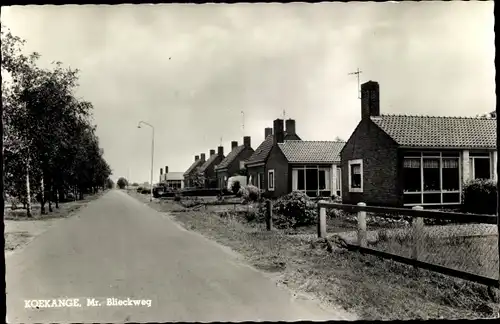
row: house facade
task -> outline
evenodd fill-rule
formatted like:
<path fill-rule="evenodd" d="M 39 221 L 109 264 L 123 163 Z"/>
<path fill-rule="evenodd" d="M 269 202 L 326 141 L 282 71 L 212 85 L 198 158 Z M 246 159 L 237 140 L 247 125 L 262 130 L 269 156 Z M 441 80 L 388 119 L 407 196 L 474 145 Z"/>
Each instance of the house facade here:
<path fill-rule="evenodd" d="M 245 164 L 248 176 L 248 183 L 258 187 L 259 189 L 264 190 L 268 187 L 268 178 L 267 173 L 268 169 L 266 165 L 269 156 L 273 148 L 277 146 L 278 141 L 299 140 L 300 142 L 301 138 L 296 133 L 295 120 L 291 119 L 286 120 L 286 130 L 284 127 L 284 119 L 276 119 L 273 123 L 274 128 L 265 128 L 265 138 L 246 162 Z M 277 133 L 279 138 L 275 137 Z"/>
<path fill-rule="evenodd" d="M 334 141 L 304 141 L 292 140 L 290 141 L 284 141 L 273 147 L 266 164 L 267 187 L 265 189 L 269 196 L 276 198 L 287 194 L 293 191 L 299 191 L 304 193 L 310 197 L 329 197 L 336 196 L 341 194 L 341 179 L 340 156 L 339 154 L 346 142 Z"/>
<path fill-rule="evenodd" d="M 196 155 L 194 161 L 191 165 L 186 171 L 183 175 L 184 181 L 184 187 L 187 188 L 193 188 L 197 186 L 197 180 L 198 174 L 197 170 L 206 162 L 204 153 L 199 154 L 201 155 Z"/>
<path fill-rule="evenodd" d="M 223 146 L 219 146 L 217 153 L 213 150 L 210 150 L 210 155 L 208 159 L 201 165 L 197 171 L 204 180 L 204 188 L 211 189 L 218 188 L 217 178 L 215 170 L 215 166 L 219 164 L 225 158 L 224 153 Z"/>
<path fill-rule="evenodd" d="M 248 135 L 243 138 L 243 145 L 238 146 L 237 141 L 231 142 L 231 151 L 215 168 L 216 175 L 217 179 L 218 188 L 225 188 L 227 185 L 227 181 L 229 177 L 236 175 L 245 170 L 245 166 L 244 162 L 249 159 L 254 152 L 251 146 L 251 139 Z"/>
<path fill-rule="evenodd" d="M 474 179 L 497 179 L 496 166 L 497 157 L 496 142 L 496 120 L 487 118 L 439 117 L 395 115 L 380 115 L 379 84 L 370 80 L 362 86 L 361 120 L 341 152 L 342 184 L 342 203 L 353 204 L 364 202 L 369 205 L 388 206 L 428 206 L 457 205 L 461 204 L 461 194 L 463 186 L 467 181 Z"/>
<path fill-rule="evenodd" d="M 168 166 L 165 166 L 165 173 L 163 173 L 163 169 L 160 169 L 160 183 L 169 189 L 174 190 L 182 190 L 184 187 L 185 182 L 184 181 L 184 176 L 182 172 L 169 172 Z"/>

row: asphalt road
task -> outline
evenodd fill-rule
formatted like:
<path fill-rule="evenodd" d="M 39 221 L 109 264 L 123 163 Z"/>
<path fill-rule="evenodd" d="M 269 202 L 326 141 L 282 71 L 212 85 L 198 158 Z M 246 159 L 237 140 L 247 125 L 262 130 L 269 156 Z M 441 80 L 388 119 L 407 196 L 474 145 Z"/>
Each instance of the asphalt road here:
<path fill-rule="evenodd" d="M 347 315 L 320 307 L 314 302 L 292 298 L 291 292 L 279 287 L 262 273 L 244 264 L 238 255 L 196 233 L 185 230 L 175 222 L 122 192 L 114 190 L 80 210 L 76 216 L 60 221 L 20 251 L 6 257 L 7 275 L 7 316 L 10 322 L 120 322 L 173 321 L 279 321 L 352 319 Z M 30 302 L 36 300 L 69 299 L 77 299 L 74 307 L 47 307 L 46 302 Z M 144 300 L 143 305 L 135 306 L 108 306 L 108 298 Z M 87 302 L 94 298 L 93 304 Z"/>

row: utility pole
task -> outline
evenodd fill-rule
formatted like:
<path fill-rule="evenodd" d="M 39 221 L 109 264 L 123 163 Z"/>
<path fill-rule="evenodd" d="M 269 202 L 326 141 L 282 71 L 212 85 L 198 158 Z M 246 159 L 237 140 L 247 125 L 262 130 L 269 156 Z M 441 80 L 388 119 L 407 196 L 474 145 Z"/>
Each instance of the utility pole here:
<path fill-rule="evenodd" d="M 360 68 L 357 68 L 357 71 L 347 74 L 350 75 L 355 75 L 357 76 L 358 88 L 358 99 L 361 99 L 360 81 L 360 74 L 363 72 L 358 69 Z"/>
<path fill-rule="evenodd" d="M 30 177 L 29 173 L 30 173 L 29 167 L 30 169 L 29 153 L 26 162 L 26 187 L 27 193 L 26 197 L 27 201 L 26 205 L 27 213 L 27 217 L 31 217 L 31 203 L 30 184 Z"/>

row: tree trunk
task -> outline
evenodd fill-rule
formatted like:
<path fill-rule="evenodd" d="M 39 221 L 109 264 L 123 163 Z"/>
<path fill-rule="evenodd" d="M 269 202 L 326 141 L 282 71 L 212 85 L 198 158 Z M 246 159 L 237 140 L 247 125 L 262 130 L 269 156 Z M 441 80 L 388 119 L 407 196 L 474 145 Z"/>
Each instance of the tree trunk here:
<path fill-rule="evenodd" d="M 59 190 L 56 188 L 55 187 L 53 193 L 55 200 L 55 208 L 58 209 L 59 209 Z"/>
<path fill-rule="evenodd" d="M 49 212 L 53 212 L 52 205 L 52 190 L 53 188 L 52 181 L 50 181 L 49 190 L 47 192 L 47 196 L 49 207 Z"/>
<path fill-rule="evenodd" d="M 40 193 L 41 215 L 42 214 L 46 214 L 45 207 L 45 190 L 43 174 L 42 172 L 41 184 Z"/>
<path fill-rule="evenodd" d="M 26 208 L 27 214 L 26 212 L 27 217 L 32 217 L 31 210 L 31 203 L 30 186 L 29 167 L 29 159 L 26 163 L 26 187 L 27 191 L 26 202 L 27 203 Z"/>

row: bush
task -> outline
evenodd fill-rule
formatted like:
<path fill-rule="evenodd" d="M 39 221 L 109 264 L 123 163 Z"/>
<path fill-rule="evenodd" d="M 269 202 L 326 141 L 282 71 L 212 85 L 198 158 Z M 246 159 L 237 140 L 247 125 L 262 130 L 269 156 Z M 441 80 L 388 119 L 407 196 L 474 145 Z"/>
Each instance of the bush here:
<path fill-rule="evenodd" d="M 181 196 L 178 194 L 177 193 L 174 197 L 174 201 L 179 202 L 181 201 Z"/>
<path fill-rule="evenodd" d="M 316 220 L 317 211 L 316 210 L 316 205 L 308 196 L 301 192 L 295 191 L 277 200 L 273 207 L 273 214 L 275 214 L 276 220 L 272 220 L 277 228 L 295 228 L 303 226 L 308 226 L 314 224 Z"/>
<path fill-rule="evenodd" d="M 240 194 L 241 185 L 239 181 L 236 181 L 232 184 L 231 189 L 232 193 L 238 196 L 239 192 Z"/>
<path fill-rule="evenodd" d="M 141 194 L 151 194 L 151 189 L 143 188 L 141 192 Z"/>
<path fill-rule="evenodd" d="M 248 185 L 240 190 L 241 191 L 241 195 L 247 203 L 248 202 L 255 202 L 259 200 L 260 198 L 260 191 L 257 187 L 252 185 Z"/>
<path fill-rule="evenodd" d="M 181 195 L 184 196 L 216 196 L 220 194 L 220 189 L 205 189 L 201 188 L 199 189 L 186 189 L 181 192 Z"/>
<path fill-rule="evenodd" d="M 137 192 L 140 193 L 142 192 L 143 189 L 144 188 L 139 186 L 137 189 Z"/>
<path fill-rule="evenodd" d="M 495 215 L 497 207 L 497 182 L 493 180 L 487 180 L 480 179 L 476 180 L 471 180 L 464 185 L 462 196 L 462 205 L 463 211 L 467 213 L 486 214 L 490 214 Z"/>

